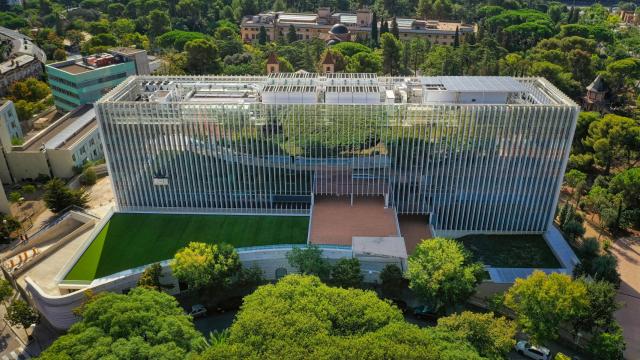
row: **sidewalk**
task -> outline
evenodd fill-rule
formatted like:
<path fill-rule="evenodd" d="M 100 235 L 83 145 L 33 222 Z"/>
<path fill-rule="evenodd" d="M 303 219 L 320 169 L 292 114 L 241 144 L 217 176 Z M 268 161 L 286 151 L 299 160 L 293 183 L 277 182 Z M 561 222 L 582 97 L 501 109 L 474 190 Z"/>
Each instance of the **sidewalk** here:
<path fill-rule="evenodd" d="M 618 268 L 622 280 L 617 299 L 623 304 L 623 308 L 616 312 L 615 316 L 622 328 L 626 344 L 625 359 L 634 360 L 640 359 L 640 239 L 636 238 L 623 238 L 617 240 L 611 247 L 611 253 L 617 257 L 619 263 Z"/>

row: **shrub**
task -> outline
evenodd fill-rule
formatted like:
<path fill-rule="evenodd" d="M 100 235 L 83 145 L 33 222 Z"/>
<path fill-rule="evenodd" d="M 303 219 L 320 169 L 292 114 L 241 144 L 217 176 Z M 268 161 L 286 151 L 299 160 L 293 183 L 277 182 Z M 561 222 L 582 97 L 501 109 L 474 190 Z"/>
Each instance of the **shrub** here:
<path fill-rule="evenodd" d="M 380 279 L 382 283 L 381 288 L 384 295 L 390 297 L 395 297 L 399 296 L 402 290 L 406 285 L 406 281 L 403 276 L 402 270 L 398 266 L 394 264 L 389 264 L 385 266 L 380 274 Z"/>
<path fill-rule="evenodd" d="M 81 175 L 79 179 L 80 183 L 83 185 L 93 185 L 95 184 L 97 180 L 97 176 L 95 171 L 93 168 L 89 167 L 84 170 Z"/>

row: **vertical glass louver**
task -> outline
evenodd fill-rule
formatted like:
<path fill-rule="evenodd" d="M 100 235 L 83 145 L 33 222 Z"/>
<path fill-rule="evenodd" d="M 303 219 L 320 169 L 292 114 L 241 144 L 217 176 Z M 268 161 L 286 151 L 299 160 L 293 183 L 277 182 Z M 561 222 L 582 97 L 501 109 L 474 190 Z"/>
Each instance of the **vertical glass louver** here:
<path fill-rule="evenodd" d="M 263 213 L 308 213 L 315 195 L 344 195 L 365 196 L 386 195 L 399 214 L 430 214 L 436 229 L 468 231 L 544 231 L 552 216 L 573 133 L 578 110 L 576 106 L 549 104 L 459 105 L 391 104 L 367 105 L 295 104 L 225 104 L 174 102 L 107 102 L 96 104 L 118 205 L 122 210 Z"/>

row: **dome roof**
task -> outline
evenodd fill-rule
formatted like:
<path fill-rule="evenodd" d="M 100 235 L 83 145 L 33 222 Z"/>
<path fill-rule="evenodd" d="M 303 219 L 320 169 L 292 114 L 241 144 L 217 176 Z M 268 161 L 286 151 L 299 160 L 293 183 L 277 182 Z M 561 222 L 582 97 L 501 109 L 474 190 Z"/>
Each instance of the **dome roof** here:
<path fill-rule="evenodd" d="M 349 29 L 344 25 L 339 23 L 334 25 L 333 25 L 329 32 L 332 34 L 340 35 L 349 33 Z"/>

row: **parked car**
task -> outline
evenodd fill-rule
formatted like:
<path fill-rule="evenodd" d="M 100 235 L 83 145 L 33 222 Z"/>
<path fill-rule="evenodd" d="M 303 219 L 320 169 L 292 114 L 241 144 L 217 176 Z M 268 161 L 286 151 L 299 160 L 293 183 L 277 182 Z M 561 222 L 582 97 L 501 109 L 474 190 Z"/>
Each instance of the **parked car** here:
<path fill-rule="evenodd" d="M 190 315 L 194 318 L 203 317 L 207 315 L 207 309 L 201 304 L 196 304 L 194 305 L 193 305 L 189 314 Z"/>
<path fill-rule="evenodd" d="M 526 357 L 536 360 L 547 360 L 551 359 L 550 350 L 544 347 L 540 346 L 535 346 L 526 341 L 522 340 L 523 341 L 518 341 L 515 347 L 516 351 L 520 354 Z"/>
<path fill-rule="evenodd" d="M 431 308 L 425 305 L 423 305 L 415 308 L 414 309 L 413 314 L 416 318 L 428 321 L 437 322 L 439 315 Z"/>

